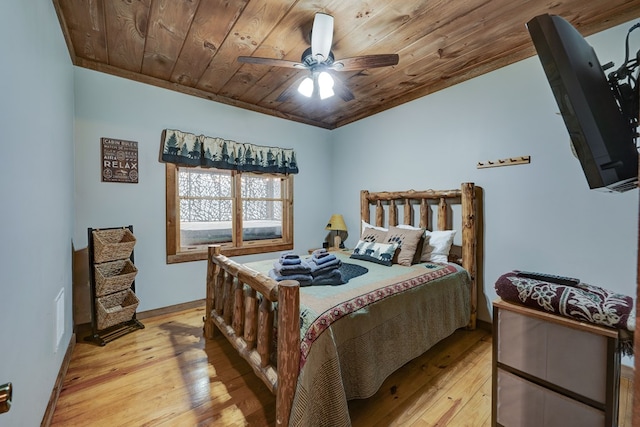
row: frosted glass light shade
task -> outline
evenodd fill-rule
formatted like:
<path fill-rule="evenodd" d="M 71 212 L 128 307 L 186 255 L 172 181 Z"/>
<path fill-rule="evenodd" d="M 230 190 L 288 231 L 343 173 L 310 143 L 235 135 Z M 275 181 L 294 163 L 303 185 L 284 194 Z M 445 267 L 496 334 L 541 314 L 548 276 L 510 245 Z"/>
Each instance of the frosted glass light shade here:
<path fill-rule="evenodd" d="M 332 77 L 329 73 L 323 71 L 319 74 L 318 79 L 319 91 L 321 99 L 325 99 L 334 95 L 333 87 L 334 85 L 334 81 Z"/>
<path fill-rule="evenodd" d="M 306 77 L 300 84 L 298 88 L 298 92 L 306 97 L 311 97 L 313 93 L 314 85 L 313 81 L 310 77 Z"/>

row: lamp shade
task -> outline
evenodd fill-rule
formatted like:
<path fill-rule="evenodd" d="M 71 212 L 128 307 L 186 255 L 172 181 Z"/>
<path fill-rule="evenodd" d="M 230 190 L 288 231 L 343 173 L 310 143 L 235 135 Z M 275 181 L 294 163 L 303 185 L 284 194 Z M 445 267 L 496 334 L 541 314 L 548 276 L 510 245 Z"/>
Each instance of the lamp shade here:
<path fill-rule="evenodd" d="M 328 230 L 347 231 L 347 228 L 342 215 L 340 214 L 333 214 L 330 219 L 325 228 L 326 229 Z"/>

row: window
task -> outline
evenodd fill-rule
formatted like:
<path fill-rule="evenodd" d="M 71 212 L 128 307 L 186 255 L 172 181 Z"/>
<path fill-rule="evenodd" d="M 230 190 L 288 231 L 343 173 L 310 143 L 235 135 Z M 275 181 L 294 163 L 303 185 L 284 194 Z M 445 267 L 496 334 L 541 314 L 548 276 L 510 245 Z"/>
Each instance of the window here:
<path fill-rule="evenodd" d="M 289 250 L 293 248 L 293 175 L 262 174 L 218 169 L 183 167 L 166 163 L 166 203 L 167 263 L 174 263 L 206 259 L 207 245 L 222 244 L 222 254 L 232 256 Z"/>

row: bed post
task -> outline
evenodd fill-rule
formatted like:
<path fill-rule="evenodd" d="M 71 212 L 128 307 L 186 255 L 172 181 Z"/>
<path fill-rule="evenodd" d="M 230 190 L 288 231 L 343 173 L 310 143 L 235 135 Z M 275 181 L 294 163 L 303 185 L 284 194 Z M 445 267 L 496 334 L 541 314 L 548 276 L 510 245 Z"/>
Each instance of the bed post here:
<path fill-rule="evenodd" d="M 211 315 L 213 309 L 214 293 L 214 287 L 215 279 L 217 275 L 217 270 L 221 268 L 216 264 L 212 262 L 212 256 L 220 254 L 221 250 L 220 245 L 213 245 L 208 247 L 207 267 L 206 288 L 205 313 L 204 319 L 204 334 L 205 338 L 210 339 L 214 338 L 216 328 Z"/>
<path fill-rule="evenodd" d="M 288 426 L 300 367 L 300 316 L 299 285 L 297 281 L 285 280 L 278 283 L 278 326 L 277 376 L 276 407 L 276 426 Z"/>
<path fill-rule="evenodd" d="M 471 279 L 471 308 L 470 319 L 466 329 L 475 329 L 476 325 L 477 311 L 477 280 L 476 276 L 477 270 L 477 259 L 476 255 L 477 245 L 477 238 L 476 209 L 477 203 L 476 198 L 475 187 L 473 183 L 463 183 L 461 188 L 462 194 L 461 202 L 462 206 L 462 266 L 469 272 Z"/>
<path fill-rule="evenodd" d="M 360 195 L 361 215 L 361 219 L 371 223 L 370 218 L 370 210 L 368 197 L 370 192 L 366 190 L 361 190 Z M 362 222 L 360 222 L 360 235 L 362 232 Z"/>

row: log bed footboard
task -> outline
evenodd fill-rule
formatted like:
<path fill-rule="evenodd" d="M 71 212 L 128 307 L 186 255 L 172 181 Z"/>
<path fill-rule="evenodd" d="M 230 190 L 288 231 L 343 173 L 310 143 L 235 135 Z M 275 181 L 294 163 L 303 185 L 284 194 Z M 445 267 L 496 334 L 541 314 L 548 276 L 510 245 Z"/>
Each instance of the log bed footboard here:
<path fill-rule="evenodd" d="M 288 425 L 295 390 L 298 376 L 300 359 L 299 282 L 290 280 L 278 282 L 221 255 L 221 246 L 215 245 L 208 248 L 207 286 L 206 291 L 206 312 L 204 320 L 204 336 L 209 339 L 214 338 L 216 327 L 223 334 L 237 351 L 249 364 L 257 375 L 276 396 L 276 425 Z M 275 301 L 278 307 L 277 324 L 277 353 L 275 366 L 270 360 L 273 351 L 274 305 Z M 248 288 L 245 293 L 245 284 Z"/>

